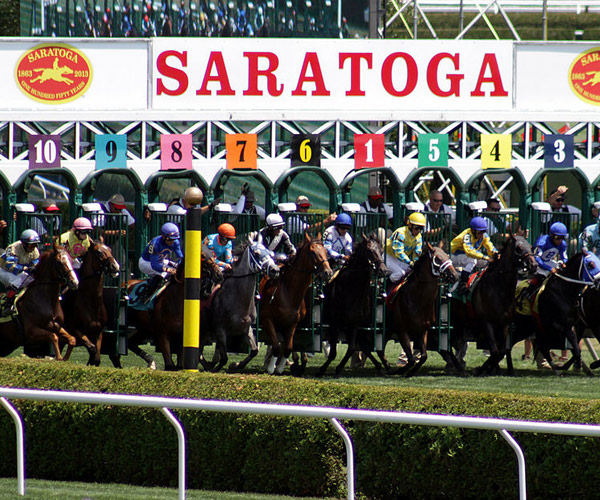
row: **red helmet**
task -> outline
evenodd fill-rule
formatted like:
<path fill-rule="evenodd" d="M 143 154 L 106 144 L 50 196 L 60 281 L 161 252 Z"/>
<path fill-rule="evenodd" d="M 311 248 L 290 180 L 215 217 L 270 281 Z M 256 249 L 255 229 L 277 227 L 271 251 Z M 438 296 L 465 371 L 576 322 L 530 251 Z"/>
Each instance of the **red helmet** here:
<path fill-rule="evenodd" d="M 218 228 L 218 232 L 221 237 L 230 239 L 234 239 L 236 238 L 236 234 L 234 226 L 228 223 L 222 223 Z"/>
<path fill-rule="evenodd" d="M 73 229 L 76 230 L 91 230 L 93 229 L 90 220 L 84 217 L 80 217 L 76 219 L 75 220 L 73 224 Z"/>

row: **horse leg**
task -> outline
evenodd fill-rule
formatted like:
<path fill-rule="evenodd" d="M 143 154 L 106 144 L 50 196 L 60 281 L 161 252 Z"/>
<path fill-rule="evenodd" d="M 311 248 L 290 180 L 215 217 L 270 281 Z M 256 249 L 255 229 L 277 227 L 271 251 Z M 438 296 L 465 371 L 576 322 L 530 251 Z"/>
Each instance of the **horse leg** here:
<path fill-rule="evenodd" d="M 121 369 L 122 367 L 120 359 L 121 359 L 121 355 L 120 354 L 115 352 L 111 352 L 109 355 L 109 358 L 115 368 Z"/>
<path fill-rule="evenodd" d="M 228 357 L 227 353 L 225 331 L 217 331 L 216 334 L 216 338 L 215 353 L 213 359 L 213 368 L 211 371 L 214 373 L 218 372 L 228 361 Z"/>
<path fill-rule="evenodd" d="M 428 356 L 427 351 L 426 345 L 427 331 L 425 333 L 419 340 L 415 342 L 414 347 L 416 351 L 418 347 L 420 356 L 412 368 L 405 373 L 405 377 L 410 377 L 414 375 L 421 367 L 426 361 Z"/>
<path fill-rule="evenodd" d="M 282 349 L 281 348 L 273 321 L 270 319 L 265 319 L 263 322 L 263 328 L 267 335 L 270 340 L 271 350 L 271 356 L 268 362 L 266 371 L 270 374 L 274 374 L 277 364 L 279 358 L 280 358 Z"/>
<path fill-rule="evenodd" d="M 69 359 L 73 349 L 75 346 L 77 341 L 75 337 L 70 335 L 65 329 L 61 327 L 58 332 L 67 342 L 67 351 L 63 359 L 65 362 Z M 57 355 L 57 359 L 59 359 L 58 357 Z M 56 351 L 59 352 L 61 351 Z"/>
<path fill-rule="evenodd" d="M 229 371 L 238 371 L 243 370 L 252 359 L 257 356 L 259 350 L 252 326 L 249 326 L 245 339 L 246 342 L 249 347 L 250 351 L 249 355 L 240 362 L 238 363 L 232 363 L 229 367 Z"/>
<path fill-rule="evenodd" d="M 319 370 L 316 376 L 320 377 L 325 374 L 330 363 L 334 361 L 337 355 L 337 345 L 339 336 L 337 326 L 332 324 L 329 329 L 329 352 L 326 360 Z"/>
<path fill-rule="evenodd" d="M 577 367 L 581 367 L 582 360 L 581 359 L 581 351 L 579 345 L 578 339 L 573 327 L 567 330 L 566 338 L 572 346 L 571 351 L 572 355 L 570 359 L 561 366 L 558 367 L 558 369 L 563 370 L 568 370 L 573 363 Z"/>
<path fill-rule="evenodd" d="M 410 369 L 414 366 L 415 362 L 414 356 L 412 350 L 409 336 L 407 332 L 400 332 L 398 338 L 403 349 L 407 357 L 407 363 L 403 366 L 399 367 L 392 373 L 402 375 L 410 371 Z"/>
<path fill-rule="evenodd" d="M 156 370 L 156 363 L 152 355 L 146 352 L 142 349 L 139 346 L 142 340 L 142 337 L 138 330 L 133 336 L 129 338 L 128 347 L 132 352 L 141 358 L 146 362 L 148 367 L 152 370 Z"/>
<path fill-rule="evenodd" d="M 100 366 L 101 358 L 101 349 L 103 338 L 103 330 L 100 330 L 100 331 L 97 338 L 95 348 L 96 348 L 96 352 L 92 360 L 91 358 L 90 358 L 92 366 Z"/>
<path fill-rule="evenodd" d="M 175 371 L 176 367 L 173 362 L 170 344 L 170 342 L 166 335 L 162 334 L 155 339 L 156 346 L 159 351 L 163 355 L 164 363 L 164 367 L 165 371 Z"/>

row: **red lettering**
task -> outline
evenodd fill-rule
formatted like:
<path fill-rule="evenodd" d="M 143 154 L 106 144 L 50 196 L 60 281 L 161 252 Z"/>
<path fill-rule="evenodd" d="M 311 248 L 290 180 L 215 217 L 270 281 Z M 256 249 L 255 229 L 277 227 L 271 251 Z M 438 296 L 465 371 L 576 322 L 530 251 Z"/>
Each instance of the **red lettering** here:
<path fill-rule="evenodd" d="M 158 78 L 156 91 L 158 95 L 167 94 L 165 95 L 176 96 L 183 94 L 188 88 L 188 78 L 185 72 L 177 68 L 167 65 L 167 58 L 171 56 L 177 58 L 181 63 L 182 67 L 187 67 L 187 50 L 182 53 L 171 50 L 169 51 L 164 51 L 158 55 L 156 65 L 159 73 L 166 77 L 178 81 L 177 89 L 171 90 L 164 85 L 162 78 Z"/>
<path fill-rule="evenodd" d="M 382 83 L 386 91 L 393 96 L 400 97 L 408 95 L 415 89 L 418 78 L 418 70 L 417 65 L 413 57 L 406 53 L 401 52 L 397 52 L 389 55 L 384 61 L 382 67 Z M 393 83 L 392 72 L 393 66 L 396 59 L 402 59 L 405 61 L 407 69 L 407 79 L 406 84 L 403 90 L 396 90 Z"/>
<path fill-rule="evenodd" d="M 320 65 L 317 54 L 314 52 L 307 52 L 304 59 L 298 82 L 296 89 L 292 93 L 293 96 L 305 96 L 307 95 L 306 91 L 302 88 L 306 82 L 314 82 L 316 89 L 310 94 L 314 96 L 329 96 L 331 92 L 326 89 Z M 310 65 L 312 76 L 308 76 L 307 72 Z"/>
<path fill-rule="evenodd" d="M 339 58 L 339 68 L 342 69 L 346 60 L 350 58 L 351 80 L 350 90 L 345 92 L 347 96 L 364 96 L 365 92 L 360 87 L 360 82 L 361 60 L 366 60 L 368 69 L 372 69 L 372 53 L 340 53 Z"/>
<path fill-rule="evenodd" d="M 278 96 L 282 94 L 283 90 L 283 83 L 278 89 L 277 82 L 277 77 L 272 73 L 277 69 L 279 62 L 277 55 L 269 52 L 244 52 L 244 56 L 248 58 L 248 89 L 243 92 L 243 95 L 250 95 L 263 96 L 263 91 L 258 89 L 258 76 L 265 76 L 267 79 L 267 87 L 269 95 L 274 96 Z M 258 70 L 258 62 L 259 58 L 266 58 L 268 61 L 268 68 L 263 70 Z"/>
<path fill-rule="evenodd" d="M 216 93 L 216 95 L 225 95 L 227 96 L 236 95 L 230 84 L 222 52 L 211 52 L 207 65 L 207 67 L 202 84 L 201 88 L 196 91 L 196 95 L 212 95 L 211 91 L 207 89 L 208 83 L 212 81 L 219 82 L 221 88 Z M 211 74 L 214 65 L 217 74 L 213 77 Z"/>
<path fill-rule="evenodd" d="M 484 54 L 484 59 L 480 71 L 475 90 L 471 92 L 471 96 L 485 96 L 485 93 L 481 89 L 482 83 L 492 83 L 495 89 L 488 95 L 493 96 L 508 96 L 508 92 L 504 90 L 503 84 L 495 54 Z M 485 74 L 488 67 L 489 67 L 491 75 L 485 78 Z"/>
<path fill-rule="evenodd" d="M 459 70 L 459 54 L 440 53 L 435 55 L 428 64 L 427 75 L 427 80 L 429 88 L 434 95 L 442 97 L 448 97 L 452 95 L 459 96 L 460 94 L 460 82 L 465 76 L 461 74 L 447 74 L 446 77 L 450 82 L 450 89 L 446 91 L 441 89 L 438 83 L 438 71 L 440 63 L 443 59 L 450 59 L 454 64 L 454 69 Z"/>

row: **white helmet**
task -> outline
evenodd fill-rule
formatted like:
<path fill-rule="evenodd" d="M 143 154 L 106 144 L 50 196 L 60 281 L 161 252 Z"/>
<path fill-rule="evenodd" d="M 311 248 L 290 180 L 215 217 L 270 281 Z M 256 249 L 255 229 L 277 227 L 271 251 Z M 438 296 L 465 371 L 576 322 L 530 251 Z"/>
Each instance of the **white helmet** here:
<path fill-rule="evenodd" d="M 274 213 L 273 214 L 269 214 L 266 219 L 266 225 L 272 228 L 281 227 L 285 224 L 284 223 L 282 216 L 278 214 Z"/>

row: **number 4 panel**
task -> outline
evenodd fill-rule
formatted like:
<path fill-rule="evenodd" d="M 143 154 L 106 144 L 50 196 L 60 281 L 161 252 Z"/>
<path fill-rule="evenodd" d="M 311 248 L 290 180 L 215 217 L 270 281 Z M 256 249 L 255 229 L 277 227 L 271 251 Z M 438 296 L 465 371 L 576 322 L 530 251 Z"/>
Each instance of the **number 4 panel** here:
<path fill-rule="evenodd" d="M 102 135 L 96 135 L 95 144 L 96 154 L 95 152 L 96 170 L 110 168 L 127 168 L 127 136 L 123 134 L 104 134 Z"/>
<path fill-rule="evenodd" d="M 507 169 L 511 167 L 512 145 L 512 135 L 508 134 L 481 134 L 481 163 L 482 169 L 497 168 Z"/>

